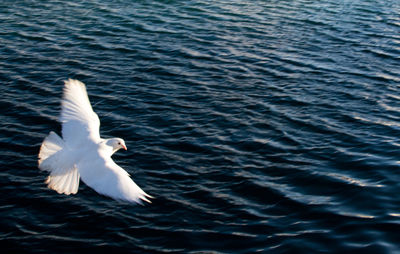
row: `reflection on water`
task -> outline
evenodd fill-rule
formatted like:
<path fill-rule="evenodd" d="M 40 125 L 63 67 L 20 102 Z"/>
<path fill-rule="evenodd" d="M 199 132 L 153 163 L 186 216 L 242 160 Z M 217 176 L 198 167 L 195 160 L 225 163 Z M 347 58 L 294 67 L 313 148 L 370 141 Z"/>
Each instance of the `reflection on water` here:
<path fill-rule="evenodd" d="M 1 217 L 0 248 L 8 253 L 47 252 L 112 252 L 125 253 L 181 252 L 250 253 L 258 251 L 272 253 L 394 253 L 398 252 L 399 198 L 399 107 L 400 6 L 398 1 L 190 1 L 30 1 L 4 1 L 0 3 L 0 87 L 1 99 L 0 152 L 2 156 L 0 213 Z M 128 171 L 138 185 L 156 198 L 150 206 L 132 206 L 98 195 L 82 183 L 77 195 L 64 196 L 47 189 L 43 182 L 46 176 L 36 168 L 39 145 L 51 129 L 60 133 L 58 118 L 63 79 L 76 78 L 86 83 L 93 106 L 101 120 L 102 137 L 122 136 L 130 150 L 113 155 L 116 162 Z"/>

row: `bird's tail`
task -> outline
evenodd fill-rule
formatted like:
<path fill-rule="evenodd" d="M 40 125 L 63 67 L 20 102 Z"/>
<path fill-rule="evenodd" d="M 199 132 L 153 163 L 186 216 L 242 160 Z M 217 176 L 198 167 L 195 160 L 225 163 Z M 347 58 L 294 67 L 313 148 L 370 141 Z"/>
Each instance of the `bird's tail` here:
<path fill-rule="evenodd" d="M 47 179 L 45 183 L 48 184 L 48 188 L 55 190 L 59 193 L 67 194 L 68 195 L 77 193 L 79 185 L 79 181 L 80 175 L 76 167 L 72 163 L 72 166 L 70 162 L 66 156 L 64 149 L 64 142 L 55 132 L 50 132 L 43 142 L 40 149 L 38 161 L 38 166 L 40 170 L 47 171 L 51 172 Z"/>

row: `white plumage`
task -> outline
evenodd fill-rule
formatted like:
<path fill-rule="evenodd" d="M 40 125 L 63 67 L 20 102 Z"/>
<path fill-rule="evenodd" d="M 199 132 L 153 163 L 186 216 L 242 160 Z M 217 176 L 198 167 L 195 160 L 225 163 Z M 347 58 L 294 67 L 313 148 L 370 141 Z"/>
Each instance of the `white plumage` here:
<path fill-rule="evenodd" d="M 41 146 L 38 163 L 41 170 L 49 171 L 50 174 L 46 181 L 49 188 L 68 195 L 77 193 L 79 185 L 79 179 L 99 193 L 118 200 L 141 203 L 141 200 L 149 202 L 148 198 L 152 198 L 133 182 L 128 173 L 114 162 L 111 157 L 112 154 L 121 148 L 127 149 L 124 142 L 121 138 L 102 139 L 99 132 L 100 124 L 99 118 L 92 108 L 86 90 L 85 86 L 81 81 L 69 79 L 65 82 L 60 121 L 62 124 L 62 139 L 56 134 L 52 132 L 46 137 Z"/>

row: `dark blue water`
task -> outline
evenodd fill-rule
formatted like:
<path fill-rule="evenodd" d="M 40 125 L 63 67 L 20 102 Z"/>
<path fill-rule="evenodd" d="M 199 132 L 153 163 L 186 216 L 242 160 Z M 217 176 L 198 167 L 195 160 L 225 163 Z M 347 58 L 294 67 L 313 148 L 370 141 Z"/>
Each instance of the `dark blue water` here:
<path fill-rule="evenodd" d="M 200 253 L 400 253 L 400 1 L 358 1 L 309 1 L 305 0 L 283 1 L 196 1 L 128 1 L 6 1 L 0 1 L 0 162 L 0 247 L 2 253 Z M 115 154 L 114 160 L 129 172 L 144 191 L 156 198 L 151 205 L 138 206 L 121 203 L 100 195 L 81 183 L 78 194 L 70 196 L 60 195 L 45 186 L 46 173 L 37 169 L 37 153 L 43 139 L 52 129 L 60 133 L 58 118 L 63 81 L 68 78 L 76 78 L 86 83 L 91 101 L 101 120 L 102 137 L 123 137 L 129 150 Z"/>

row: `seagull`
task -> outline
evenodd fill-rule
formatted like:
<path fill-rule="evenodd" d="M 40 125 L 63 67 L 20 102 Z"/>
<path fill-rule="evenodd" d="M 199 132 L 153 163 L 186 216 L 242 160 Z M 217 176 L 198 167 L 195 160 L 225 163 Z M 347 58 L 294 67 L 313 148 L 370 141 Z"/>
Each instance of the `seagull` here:
<path fill-rule="evenodd" d="M 54 132 L 50 132 L 42 143 L 38 157 L 38 166 L 40 170 L 51 172 L 45 182 L 49 188 L 54 190 L 61 194 L 69 195 L 78 193 L 80 177 L 84 183 L 99 193 L 117 200 L 142 204 L 142 200 L 151 203 L 150 198 L 154 198 L 147 194 L 131 179 L 129 174 L 112 160 L 111 156 L 121 148 L 127 150 L 124 140 L 120 138 L 116 138 L 104 139 L 99 136 L 100 122 L 98 115 L 93 110 L 88 97 L 84 83 L 77 80 L 69 79 L 64 83 L 63 96 L 61 107 L 61 114 L 59 120 L 62 124 L 62 138 Z"/>

